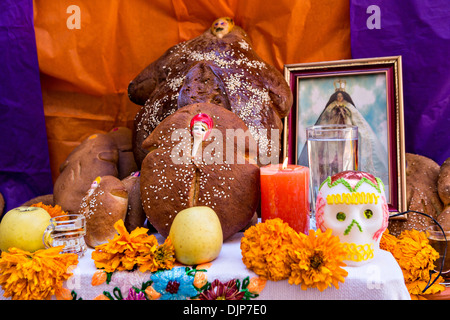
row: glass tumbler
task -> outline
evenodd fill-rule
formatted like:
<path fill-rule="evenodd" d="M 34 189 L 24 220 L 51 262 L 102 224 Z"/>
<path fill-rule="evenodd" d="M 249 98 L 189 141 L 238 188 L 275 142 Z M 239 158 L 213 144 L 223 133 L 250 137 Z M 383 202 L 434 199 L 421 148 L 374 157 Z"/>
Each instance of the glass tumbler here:
<path fill-rule="evenodd" d="M 319 188 L 322 182 L 328 177 L 343 171 L 352 170 L 358 170 L 358 126 L 329 124 L 330 125 L 317 125 L 306 128 L 308 158 L 310 173 L 310 192 L 311 216 L 310 227 L 316 230 L 315 211 L 316 200 Z"/>

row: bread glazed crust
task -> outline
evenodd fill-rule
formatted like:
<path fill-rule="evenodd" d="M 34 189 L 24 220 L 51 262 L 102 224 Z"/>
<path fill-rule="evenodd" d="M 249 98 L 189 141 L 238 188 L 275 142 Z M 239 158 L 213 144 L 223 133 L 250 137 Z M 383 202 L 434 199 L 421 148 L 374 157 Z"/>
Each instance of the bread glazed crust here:
<path fill-rule="evenodd" d="M 241 118 L 251 131 L 260 148 L 269 155 L 271 151 L 266 139 L 272 139 L 270 129 L 278 129 L 279 136 L 274 138 L 280 139 L 283 126 L 281 119 L 289 114 L 292 103 L 292 93 L 284 77 L 277 69 L 263 61 L 253 49 L 250 39 L 242 28 L 235 26 L 230 33 L 221 38 L 214 36 L 209 29 L 196 38 L 178 44 L 170 48 L 158 59 L 145 68 L 130 84 L 128 88 L 129 98 L 135 103 L 143 106 L 136 116 L 134 124 L 133 148 L 136 161 L 140 166 L 147 152 L 142 146 L 143 142 L 162 120 L 184 106 L 202 102 L 216 104 L 232 111 Z M 260 133 L 265 128 L 269 133 Z"/>

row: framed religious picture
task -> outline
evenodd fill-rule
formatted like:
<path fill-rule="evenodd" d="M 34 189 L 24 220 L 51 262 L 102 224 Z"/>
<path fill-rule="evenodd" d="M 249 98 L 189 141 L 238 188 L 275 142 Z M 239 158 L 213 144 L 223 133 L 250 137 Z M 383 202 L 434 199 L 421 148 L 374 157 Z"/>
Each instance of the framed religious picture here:
<path fill-rule="evenodd" d="M 308 166 L 306 128 L 313 125 L 334 124 L 349 124 L 358 126 L 358 170 L 368 172 L 379 178 L 383 181 L 390 212 L 394 213 L 406 211 L 406 188 L 403 109 L 401 56 L 345 60 L 315 63 L 289 64 L 284 67 L 285 77 L 293 92 L 294 104 L 290 115 L 284 119 L 284 157 L 288 157 L 291 163 Z"/>

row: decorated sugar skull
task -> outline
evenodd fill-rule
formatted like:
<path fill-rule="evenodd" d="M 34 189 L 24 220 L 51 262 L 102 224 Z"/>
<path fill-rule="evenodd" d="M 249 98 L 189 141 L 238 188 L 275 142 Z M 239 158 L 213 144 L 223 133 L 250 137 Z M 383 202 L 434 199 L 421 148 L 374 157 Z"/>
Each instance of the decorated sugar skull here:
<path fill-rule="evenodd" d="M 192 150 L 192 157 L 194 157 L 198 150 L 200 145 L 201 145 L 202 141 L 206 140 L 211 131 L 213 127 L 213 122 L 212 118 L 208 115 L 203 113 L 200 113 L 193 117 L 190 123 L 190 127 L 191 133 L 194 139 Z"/>
<path fill-rule="evenodd" d="M 338 236 L 341 242 L 345 244 L 348 254 L 345 261 L 347 265 L 352 266 L 360 265 L 371 260 L 379 249 L 379 244 L 382 234 L 387 228 L 389 216 L 388 208 L 385 196 L 384 186 L 381 180 L 368 173 L 359 171 L 345 171 L 327 178 L 320 187 L 316 202 L 316 215 L 317 227 L 324 231 L 331 228 L 333 235 Z"/>

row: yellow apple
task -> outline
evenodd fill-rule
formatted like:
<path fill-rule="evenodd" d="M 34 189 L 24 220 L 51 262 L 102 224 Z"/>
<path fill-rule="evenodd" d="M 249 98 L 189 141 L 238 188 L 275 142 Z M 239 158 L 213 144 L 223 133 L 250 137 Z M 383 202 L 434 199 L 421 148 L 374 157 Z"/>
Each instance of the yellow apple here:
<path fill-rule="evenodd" d="M 0 224 L 0 250 L 5 251 L 12 247 L 14 247 L 31 252 L 45 248 L 42 239 L 44 231 L 49 224 L 49 221 L 51 217 L 47 211 L 39 207 L 18 207 L 7 212 L 4 216 Z"/>
<path fill-rule="evenodd" d="M 175 250 L 175 258 L 180 262 L 187 265 L 195 265 L 208 262 L 214 260 L 220 253 L 223 242 L 223 236 L 221 224 L 217 214 L 211 208 L 204 206 L 196 206 L 180 211 L 175 217 L 170 228 L 169 235 Z"/>

